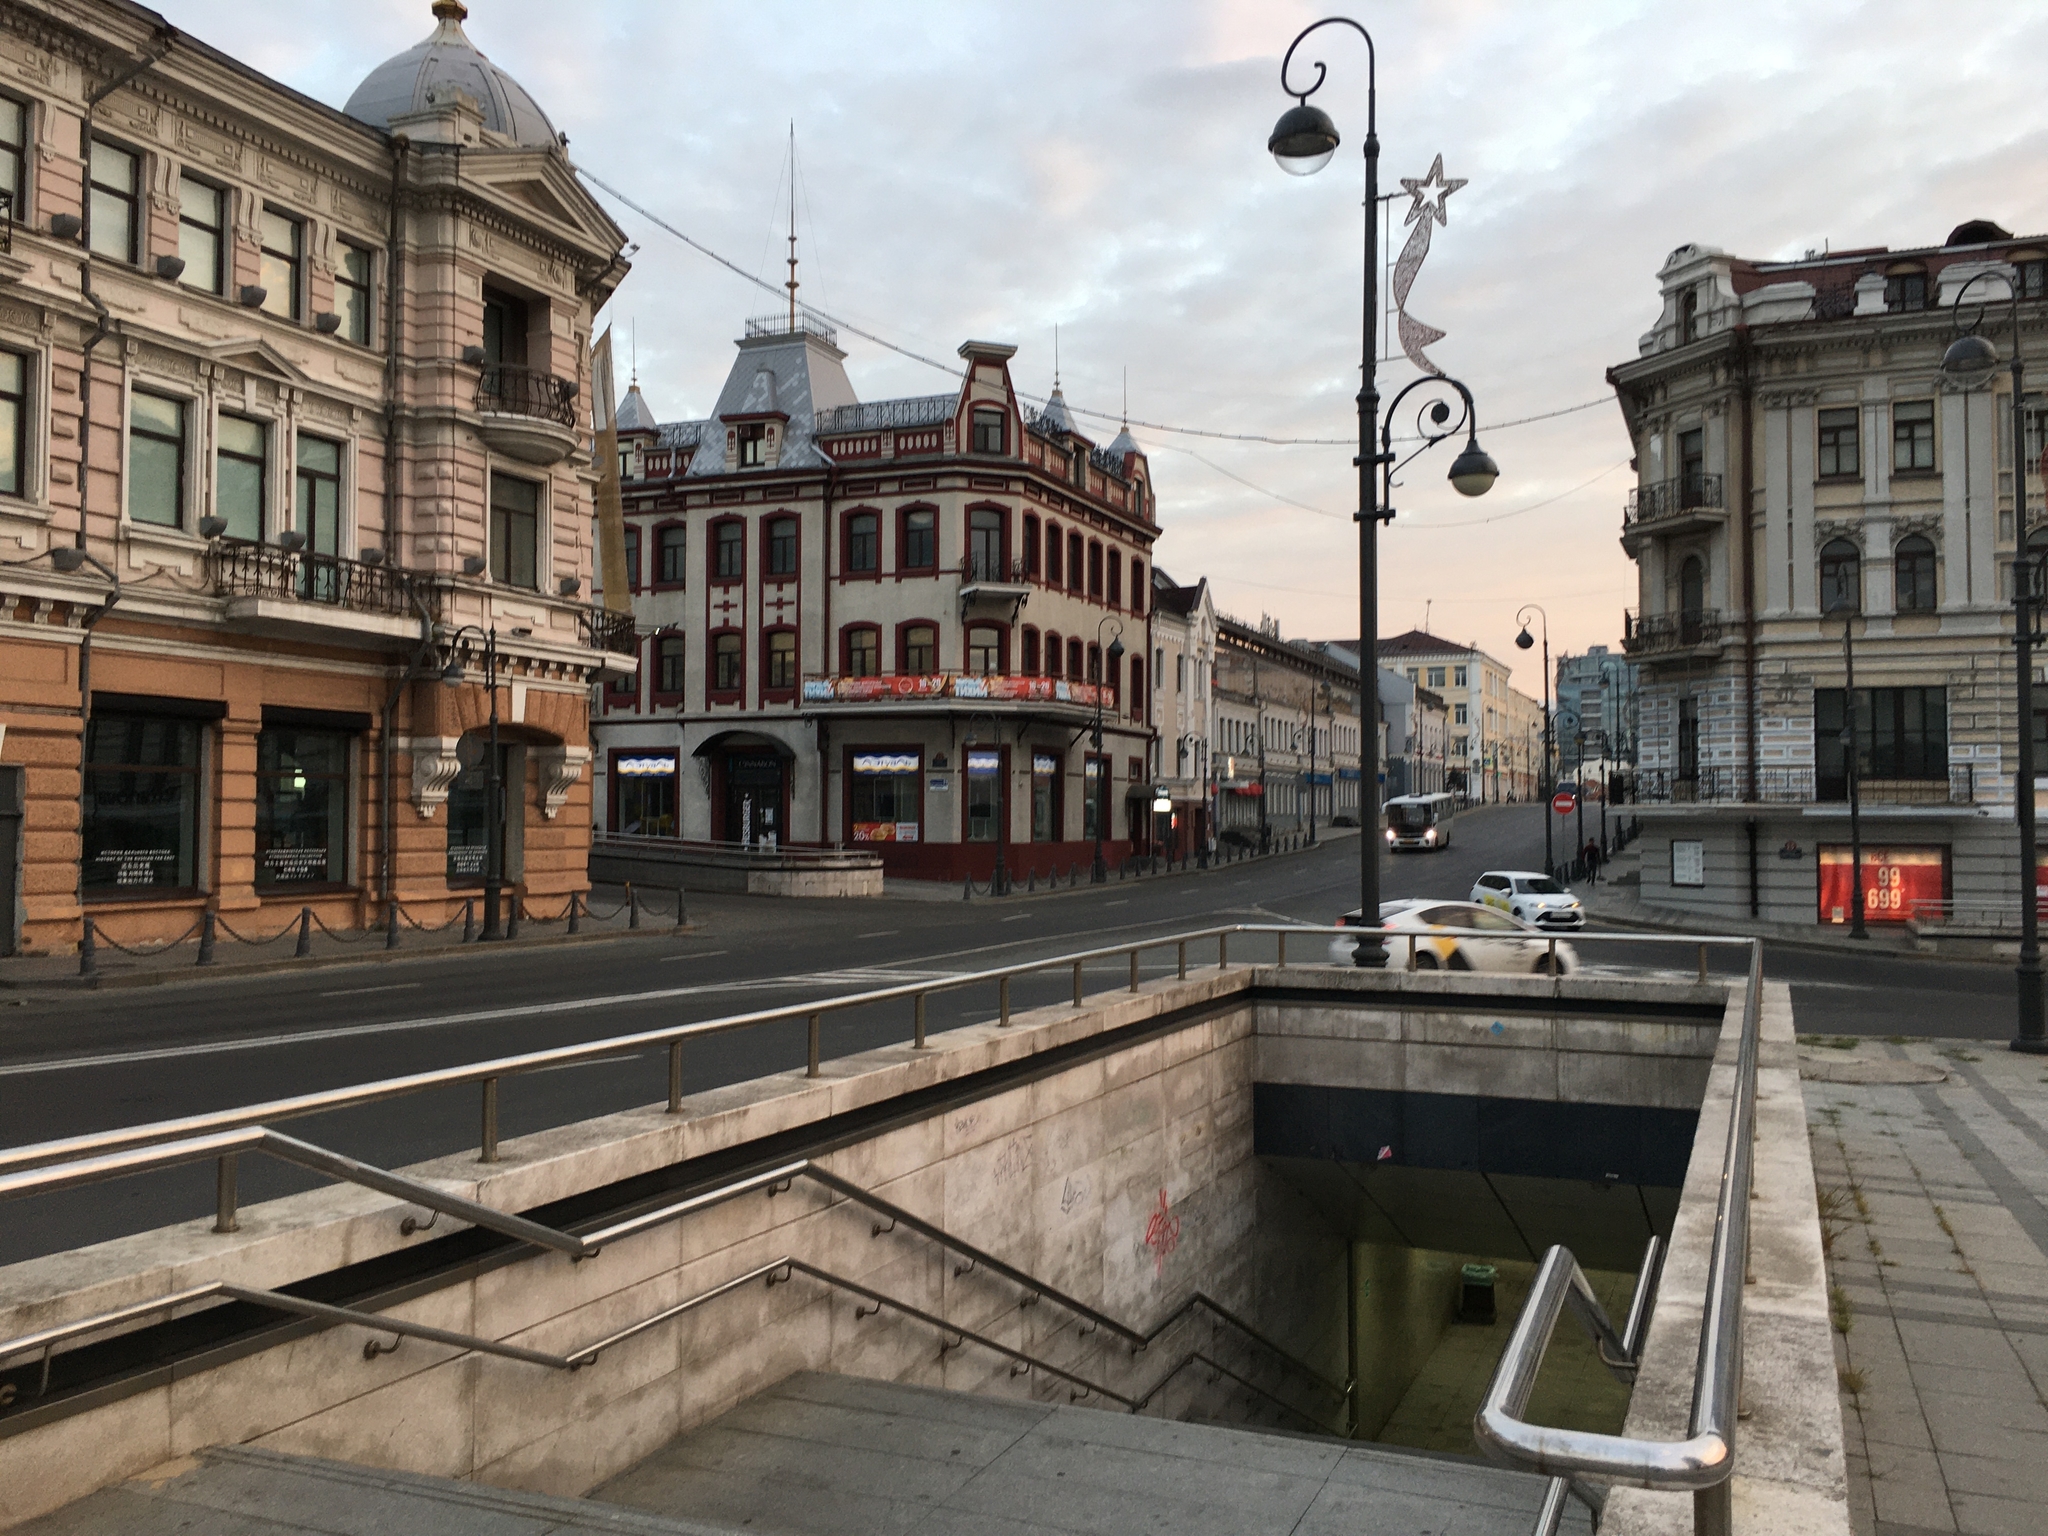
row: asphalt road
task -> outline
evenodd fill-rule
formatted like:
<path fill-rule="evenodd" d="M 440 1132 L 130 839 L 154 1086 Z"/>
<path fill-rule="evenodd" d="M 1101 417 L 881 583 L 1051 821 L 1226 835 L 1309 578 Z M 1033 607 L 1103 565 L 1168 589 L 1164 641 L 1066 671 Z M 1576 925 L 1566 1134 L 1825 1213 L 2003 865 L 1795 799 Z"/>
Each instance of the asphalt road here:
<path fill-rule="evenodd" d="M 1189 874 L 995 902 L 805 902 L 693 897 L 698 932 L 538 949 L 473 950 L 388 963 L 129 989 L 11 996 L 0 1010 L 0 1145 L 22 1144 L 325 1089 L 508 1054 L 790 1004 L 1228 922 L 1327 921 L 1358 904 L 1356 836 L 1307 852 Z M 2012 974 L 1995 966 L 1858 956 L 1771 946 L 1767 972 L 1792 983 L 1799 1028 L 1804 1032 L 2000 1039 L 2009 1031 Z M 0 1206 L 0 1264 L 210 1211 L 211 1168 L 194 1166 Z M 292 1122 L 293 1133 L 390 1167 L 476 1144 L 477 1090 L 465 1087 Z M 1482 869 L 1541 866 L 1543 825 L 1536 806 L 1483 807 L 1459 816 L 1450 850 L 1389 860 L 1384 894 L 1463 898 Z M 660 1098 L 666 1065 L 661 1052 L 541 1072 L 505 1083 L 499 1112 L 505 1137 Z M 686 1056 L 685 1086 L 692 1091 L 802 1064 L 803 1026 L 795 1022 L 694 1042 Z M 910 1005 L 899 1002 L 828 1016 L 823 1047 L 828 1056 L 907 1038 Z M 1606 946 L 1586 939 L 1581 957 L 1596 964 L 1690 969 L 1694 952 L 1679 946 Z M 994 1016 L 993 985 L 932 998 L 931 1030 Z M 244 1200 L 260 1199 L 313 1182 L 290 1168 L 245 1158 Z M 1060 972 L 1014 986 L 1017 1009 L 1066 997 L 1069 980 Z M 1107 962 L 1090 987 L 1111 987 L 1124 963 Z M 1146 967 L 1155 976 L 1174 964 L 1164 949 Z M 1233 957 L 1271 953 L 1240 940 Z"/>

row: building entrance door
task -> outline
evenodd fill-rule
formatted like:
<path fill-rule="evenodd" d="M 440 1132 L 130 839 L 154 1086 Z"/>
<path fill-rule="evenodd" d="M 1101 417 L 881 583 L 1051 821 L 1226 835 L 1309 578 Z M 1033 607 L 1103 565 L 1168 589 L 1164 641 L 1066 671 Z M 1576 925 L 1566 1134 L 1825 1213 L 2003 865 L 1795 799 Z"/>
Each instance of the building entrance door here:
<path fill-rule="evenodd" d="M 786 760 L 773 753 L 737 752 L 726 755 L 724 776 L 724 840 L 745 845 L 777 846 L 781 839 L 786 790 Z"/>

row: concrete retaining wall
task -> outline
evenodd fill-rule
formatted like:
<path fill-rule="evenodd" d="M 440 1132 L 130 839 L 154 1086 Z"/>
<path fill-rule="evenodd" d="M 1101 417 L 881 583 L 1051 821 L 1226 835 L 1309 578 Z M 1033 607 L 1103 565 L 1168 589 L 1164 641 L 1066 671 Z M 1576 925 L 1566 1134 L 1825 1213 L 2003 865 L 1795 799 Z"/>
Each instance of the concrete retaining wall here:
<path fill-rule="evenodd" d="M 878 897 L 883 894 L 883 866 L 880 857 L 869 853 L 792 850 L 788 854 L 685 844 L 667 848 L 651 841 L 631 845 L 595 843 L 589 857 L 589 878 L 595 883 L 631 883 L 652 888 L 783 897 Z"/>

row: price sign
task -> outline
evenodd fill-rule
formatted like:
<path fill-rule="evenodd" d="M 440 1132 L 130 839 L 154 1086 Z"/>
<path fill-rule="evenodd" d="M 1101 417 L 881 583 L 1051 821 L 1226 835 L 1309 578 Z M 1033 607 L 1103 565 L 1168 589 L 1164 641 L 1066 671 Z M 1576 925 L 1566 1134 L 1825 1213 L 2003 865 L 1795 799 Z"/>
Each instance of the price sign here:
<path fill-rule="evenodd" d="M 1947 898 L 1948 848 L 1941 846 L 1869 846 L 1862 851 L 1862 893 L 1865 923 L 1904 923 L 1925 912 L 1932 913 Z M 1818 848 L 1819 921 L 1827 925 L 1847 925 L 1851 920 L 1855 886 L 1854 859 L 1849 845 L 1823 845 Z"/>

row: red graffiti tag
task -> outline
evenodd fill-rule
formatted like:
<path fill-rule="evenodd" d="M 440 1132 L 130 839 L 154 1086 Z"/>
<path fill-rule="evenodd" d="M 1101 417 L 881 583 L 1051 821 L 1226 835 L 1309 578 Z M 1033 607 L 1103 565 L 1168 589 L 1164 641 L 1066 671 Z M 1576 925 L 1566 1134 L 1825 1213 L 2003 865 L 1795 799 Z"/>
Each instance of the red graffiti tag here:
<path fill-rule="evenodd" d="M 1180 1218 L 1171 1211 L 1166 1190 L 1162 1188 L 1159 1194 L 1158 1206 L 1150 1215 L 1143 1243 L 1154 1252 L 1156 1273 L 1162 1274 L 1166 1259 L 1178 1246 L 1180 1231 Z"/>

